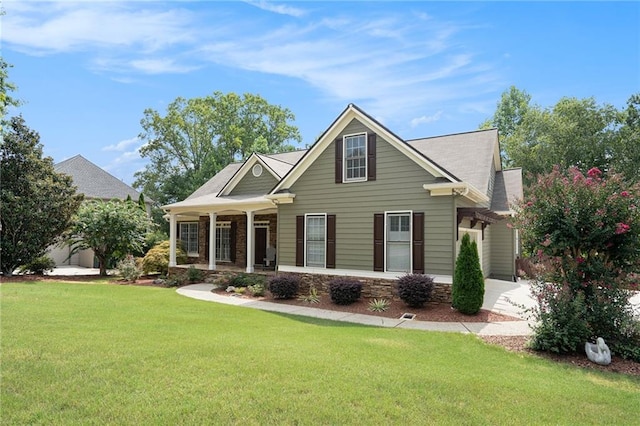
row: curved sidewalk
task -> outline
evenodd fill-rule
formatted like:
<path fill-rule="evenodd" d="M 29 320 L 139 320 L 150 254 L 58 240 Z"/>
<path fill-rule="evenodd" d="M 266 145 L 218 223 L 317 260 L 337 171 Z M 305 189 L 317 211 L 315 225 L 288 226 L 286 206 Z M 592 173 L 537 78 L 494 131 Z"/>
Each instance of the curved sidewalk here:
<path fill-rule="evenodd" d="M 497 335 L 512 336 L 531 335 L 530 325 L 526 320 L 483 323 L 479 322 L 436 322 L 388 318 L 371 315 L 354 314 L 346 312 L 328 310 L 309 307 L 283 304 L 219 295 L 212 292 L 213 284 L 193 284 L 176 289 L 178 294 L 196 299 L 275 312 L 367 325 L 386 327 L 450 332 L 471 333 L 482 335 Z M 530 306 L 532 302 L 529 296 L 528 284 L 506 282 L 497 280 L 488 280 L 485 284 L 485 300 L 482 308 L 521 318 L 520 309 L 508 301 L 523 305 Z"/>

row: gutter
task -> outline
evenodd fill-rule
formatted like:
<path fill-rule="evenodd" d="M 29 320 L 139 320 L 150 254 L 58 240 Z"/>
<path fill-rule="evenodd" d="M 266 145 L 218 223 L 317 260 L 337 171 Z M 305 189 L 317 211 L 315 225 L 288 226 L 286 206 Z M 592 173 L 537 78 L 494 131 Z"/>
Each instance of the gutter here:
<path fill-rule="evenodd" d="M 487 195 L 481 192 L 472 185 L 466 182 L 444 182 L 446 183 L 424 184 L 423 189 L 430 192 L 430 196 L 442 196 L 459 195 L 467 198 L 476 203 L 488 202 L 489 198 Z"/>

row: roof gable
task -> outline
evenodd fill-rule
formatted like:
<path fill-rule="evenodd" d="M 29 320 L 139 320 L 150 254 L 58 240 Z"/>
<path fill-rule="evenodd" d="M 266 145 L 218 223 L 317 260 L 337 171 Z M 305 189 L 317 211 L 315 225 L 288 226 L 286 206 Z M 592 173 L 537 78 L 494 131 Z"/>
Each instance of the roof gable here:
<path fill-rule="evenodd" d="M 84 194 L 86 198 L 107 199 L 125 199 L 129 196 L 136 201 L 139 197 L 141 193 L 115 177 L 101 168 L 80 155 L 77 155 L 54 165 L 56 172 L 65 174 L 71 176 L 73 180 L 73 184 L 77 187 L 77 192 Z M 147 199 L 146 202 L 149 203 L 152 201 Z"/>
<path fill-rule="evenodd" d="M 265 161 L 266 158 L 256 153 L 252 153 L 250 156 L 222 188 L 217 195 L 222 196 L 230 195 L 235 187 L 246 177 L 257 163 L 272 176 L 273 176 L 276 181 L 280 181 L 282 177 L 276 170 L 286 173 L 290 168 L 292 166 L 278 160 Z"/>
<path fill-rule="evenodd" d="M 291 187 L 311 164 L 315 161 L 353 119 L 359 120 L 362 124 L 370 129 L 435 177 L 443 178 L 451 182 L 457 182 L 461 180 L 437 163 L 424 155 L 408 144 L 359 108 L 353 104 L 349 104 L 341 114 L 329 127 L 273 190 L 272 193 Z"/>

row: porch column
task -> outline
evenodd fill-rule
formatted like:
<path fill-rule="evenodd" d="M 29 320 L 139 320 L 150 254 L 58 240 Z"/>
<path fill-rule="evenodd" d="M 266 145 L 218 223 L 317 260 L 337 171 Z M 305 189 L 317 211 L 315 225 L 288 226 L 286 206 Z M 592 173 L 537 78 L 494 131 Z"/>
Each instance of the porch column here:
<path fill-rule="evenodd" d="M 246 211 L 247 219 L 246 244 L 247 251 L 246 256 L 247 263 L 246 270 L 248 274 L 254 272 L 254 252 L 253 248 L 254 242 L 254 234 L 253 230 L 254 226 L 254 211 Z"/>
<path fill-rule="evenodd" d="M 171 213 L 170 214 L 170 230 L 169 234 L 170 238 L 170 246 L 169 267 L 176 267 L 176 225 L 177 227 L 176 219 L 176 215 Z"/>
<path fill-rule="evenodd" d="M 211 212 L 209 215 L 210 222 L 209 245 L 209 265 L 208 270 L 216 270 L 216 224 L 217 216 L 215 212 Z"/>

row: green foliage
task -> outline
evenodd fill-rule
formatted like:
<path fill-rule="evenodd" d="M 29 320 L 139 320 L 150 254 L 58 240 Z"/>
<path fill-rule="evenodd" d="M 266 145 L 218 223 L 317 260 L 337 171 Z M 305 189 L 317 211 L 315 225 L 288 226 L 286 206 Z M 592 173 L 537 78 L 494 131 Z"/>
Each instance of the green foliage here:
<path fill-rule="evenodd" d="M 246 287 L 253 297 L 263 297 L 266 291 L 266 285 L 263 283 L 256 283 L 258 284 L 250 285 Z"/>
<path fill-rule="evenodd" d="M 107 264 L 124 256 L 128 253 L 141 251 L 145 241 L 145 237 L 148 231 L 154 226 L 149 217 L 135 203 L 117 200 L 113 200 L 106 202 L 99 200 L 93 200 L 83 203 L 79 209 L 69 232 L 69 240 L 75 252 L 86 249 L 92 249 L 99 262 L 101 275 L 106 275 Z"/>
<path fill-rule="evenodd" d="M 604 171 L 615 170 L 624 172 L 629 180 L 640 181 L 640 151 L 636 149 L 640 140 L 640 123 L 639 117 L 640 94 L 633 95 L 629 98 L 627 109 L 620 111 L 608 104 L 598 105 L 594 98 L 581 99 L 564 97 L 551 107 L 543 107 L 531 104 L 531 97 L 526 91 L 522 91 L 512 86 L 503 93 L 493 116 L 480 126 L 484 128 L 495 127 L 499 128 L 501 146 L 506 167 L 522 167 L 525 172 L 524 177 L 526 185 L 532 184 L 537 175 L 548 173 L 557 165 L 564 169 L 577 166 L 584 174 L 590 167 L 597 167 Z"/>
<path fill-rule="evenodd" d="M 179 287 L 185 285 L 188 281 L 187 274 L 184 272 L 178 272 L 180 273 L 173 274 L 166 279 L 164 284 L 168 287 Z"/>
<path fill-rule="evenodd" d="M 270 104 L 258 95 L 227 93 L 216 92 L 211 95 L 200 98 L 186 99 L 179 97 L 169 104 L 165 116 L 152 109 L 146 109 L 141 123 L 143 130 L 139 137 L 146 142 L 140 152 L 141 156 L 148 159 L 149 163 L 144 170 L 136 173 L 134 185 L 161 205 L 184 199 L 229 163 L 247 158 L 252 152 L 265 153 L 281 152 L 291 150 L 290 140 L 298 143 L 301 139 L 298 129 L 289 123 L 294 120 L 294 116 L 289 109 Z"/>
<path fill-rule="evenodd" d="M 243 273 L 239 273 L 239 274 L 232 276 L 229 281 L 229 285 L 236 287 L 246 287 L 257 284 L 264 285 L 266 281 L 266 276 L 259 274 Z"/>
<path fill-rule="evenodd" d="M 298 291 L 299 287 L 299 277 L 292 275 L 278 275 L 270 279 L 268 285 L 269 290 L 275 299 L 291 299 L 295 297 Z"/>
<path fill-rule="evenodd" d="M 469 236 L 466 232 L 462 238 L 459 255 L 456 262 L 452 287 L 452 307 L 464 314 L 471 315 L 478 313 L 482 306 L 484 297 L 484 279 L 480 264 L 476 243 L 471 241 Z"/>
<path fill-rule="evenodd" d="M 640 266 L 640 183 L 629 187 L 621 175 L 611 173 L 605 178 L 598 168 L 590 169 L 586 176 L 574 167 L 563 173 L 557 167 L 551 173 L 539 177 L 530 189 L 529 197 L 516 208 L 518 213 L 513 222 L 520 230 L 525 249 L 534 255 L 533 259 L 538 265 L 532 292 L 539 305 L 531 310 L 538 323 L 535 329 L 534 348 L 562 352 L 580 351 L 586 340 L 603 337 L 613 352 L 637 358 L 629 349 L 640 344 L 639 322 L 628 300 L 631 293 L 627 290 Z"/>
<path fill-rule="evenodd" d="M 356 302 L 360 297 L 362 289 L 362 283 L 356 280 L 347 278 L 336 278 L 329 283 L 329 290 L 331 299 L 335 304 L 342 305 L 348 305 Z"/>
<path fill-rule="evenodd" d="M 368 310 L 375 312 L 383 312 L 389 309 L 390 305 L 390 302 L 386 299 L 375 299 L 375 298 L 369 302 Z"/>
<path fill-rule="evenodd" d="M 118 262 L 117 267 L 119 273 L 123 279 L 131 282 L 135 282 L 142 275 L 142 271 L 139 266 L 135 258 L 131 255 L 127 255 L 125 258 Z"/>
<path fill-rule="evenodd" d="M 170 252 L 170 243 L 168 240 L 156 244 L 152 249 L 147 252 L 142 261 L 143 272 L 146 274 L 157 272 L 163 275 L 167 275 L 168 271 Z M 183 249 L 179 245 L 176 248 L 176 260 L 179 265 L 186 262 L 188 258 Z"/>
<path fill-rule="evenodd" d="M 401 299 L 410 307 L 421 307 L 430 300 L 434 285 L 434 281 L 432 277 L 422 274 L 406 274 L 398 279 L 397 286 L 398 293 Z"/>
<path fill-rule="evenodd" d="M 320 302 L 320 298 L 318 294 L 317 290 L 313 284 L 311 284 L 309 290 L 309 294 L 304 296 L 299 296 L 299 300 L 306 302 L 306 303 L 315 304 Z"/>
<path fill-rule="evenodd" d="M 42 156 L 42 146 L 39 141 L 39 135 L 27 127 L 22 117 L 13 117 L 10 122 L 8 129 L 3 132 L 3 141 L 0 147 L 0 173 L 2 180 L 0 187 L 0 223 L 2 232 L 0 234 L 0 271 L 9 277 L 18 266 L 28 264 L 43 253 L 50 246 L 60 241 L 62 233 L 69 227 L 71 220 L 82 200 L 82 195 L 77 195 L 70 176 L 56 173 L 51 158 Z"/>
<path fill-rule="evenodd" d="M 8 78 L 8 69 L 13 66 L 9 64 L 0 56 L 0 131 L 3 131 L 6 123 L 6 116 L 8 108 L 12 106 L 14 107 L 21 106 L 22 102 L 10 95 L 11 92 L 15 92 L 17 88 Z M 4 13 L 0 13 L 1 16 Z"/>
<path fill-rule="evenodd" d="M 187 268 L 186 277 L 188 282 L 192 283 L 201 282 L 204 278 L 204 273 L 202 270 L 198 269 L 193 265 L 190 265 L 188 269 Z"/>
<path fill-rule="evenodd" d="M 55 261 L 50 257 L 46 255 L 42 255 L 37 257 L 27 264 L 20 267 L 19 270 L 20 273 L 31 273 L 37 275 L 42 275 L 46 272 L 54 271 L 53 270 L 56 266 Z"/>

